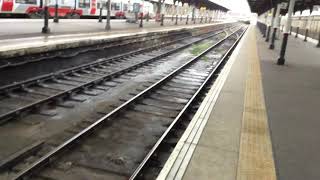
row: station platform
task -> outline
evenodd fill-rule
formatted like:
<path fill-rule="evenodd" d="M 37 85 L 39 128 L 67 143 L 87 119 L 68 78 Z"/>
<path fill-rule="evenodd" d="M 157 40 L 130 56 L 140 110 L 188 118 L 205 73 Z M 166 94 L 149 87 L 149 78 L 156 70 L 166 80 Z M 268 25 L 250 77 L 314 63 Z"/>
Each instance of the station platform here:
<path fill-rule="evenodd" d="M 0 29 L 0 40 L 22 38 L 31 37 L 59 35 L 75 34 L 84 33 L 89 33 L 106 32 L 105 28 L 106 24 L 106 20 L 104 19 L 99 24 L 98 19 L 59 19 L 59 23 L 54 23 L 53 19 L 49 19 L 49 23 L 50 33 L 46 34 L 41 33 L 41 30 L 44 25 L 44 19 L 0 19 L 0 23 L 1 27 L 6 27 Z M 111 32 L 119 34 L 123 32 L 116 32 L 131 29 L 142 29 L 139 27 L 140 21 L 134 23 L 130 23 L 126 22 L 126 19 L 111 19 Z M 178 18 L 177 25 L 175 25 L 175 17 L 173 20 L 169 17 L 164 20 L 164 27 L 171 26 L 177 26 L 186 25 L 186 18 L 180 19 L 180 17 Z M 153 18 L 148 21 L 147 22 L 145 18 L 143 21 L 143 28 L 151 28 L 160 27 L 160 22 L 156 22 Z M 205 22 L 204 18 L 202 23 L 200 23 L 201 19 L 196 19 L 196 24 L 200 24 L 204 23 Z M 188 22 L 189 26 L 194 24 L 189 17 Z"/>
<path fill-rule="evenodd" d="M 164 26 L 160 26 L 160 22 L 156 22 L 155 20 L 151 20 L 148 22 L 144 22 L 143 28 L 139 28 L 139 23 L 127 23 L 126 20 L 111 20 L 111 30 L 107 31 L 105 30 L 106 20 L 99 24 L 97 19 L 60 19 L 60 23 L 53 23 L 51 19 L 48 27 L 52 30 L 50 34 L 42 34 L 41 30 L 43 26 L 43 20 L 39 19 L 0 19 L 0 26 L 5 28 L 0 28 L 0 58 L 6 58 L 18 55 L 22 55 L 35 53 L 39 53 L 76 47 L 90 45 L 109 40 L 137 35 L 142 35 L 150 33 L 165 32 L 176 31 L 184 29 L 191 29 L 208 26 L 221 23 L 225 23 L 229 21 L 224 21 L 206 22 L 200 23 L 200 20 L 196 20 L 195 24 L 189 20 L 188 24 L 186 24 L 186 19 L 180 20 L 180 17 L 176 26 L 174 21 L 167 19 L 164 22 Z"/>
<path fill-rule="evenodd" d="M 320 139 L 318 111 L 320 104 L 320 85 L 318 79 L 318 73 L 320 69 L 320 52 L 313 43 L 305 42 L 301 39 L 290 36 L 286 55 L 286 65 L 280 66 L 276 64 L 280 49 L 281 41 L 277 40 L 275 46 L 275 50 L 271 50 L 255 25 L 251 25 L 230 58 L 221 74 L 214 84 L 163 168 L 157 179 L 182 179 L 187 180 L 191 179 L 212 180 L 271 180 L 275 179 L 288 180 L 299 180 L 304 179 L 313 180 L 320 179 L 319 162 Z"/>

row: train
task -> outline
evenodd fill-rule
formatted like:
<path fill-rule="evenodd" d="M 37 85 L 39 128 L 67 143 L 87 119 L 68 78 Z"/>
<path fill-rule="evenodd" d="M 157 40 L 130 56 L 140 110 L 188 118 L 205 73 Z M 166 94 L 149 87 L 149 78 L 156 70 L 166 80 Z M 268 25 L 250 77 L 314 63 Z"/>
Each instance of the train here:
<path fill-rule="evenodd" d="M 100 16 L 100 8 L 102 8 L 102 14 L 105 15 L 107 14 L 106 5 L 106 0 L 47 0 L 48 6 L 49 16 L 53 17 L 55 14 L 55 5 L 58 4 L 58 16 L 65 18 L 76 19 L 84 17 L 90 18 L 94 18 Z M 18 17 L 41 18 L 44 16 L 44 0 L 0 0 L 0 17 Z M 153 10 L 154 8 L 152 3 L 147 1 L 135 0 L 111 0 L 111 17 L 116 18 L 126 18 L 126 14 L 131 11 L 137 5 L 141 7 L 143 11 L 148 12 L 148 15 L 153 14 Z"/>
<path fill-rule="evenodd" d="M 43 18 L 44 14 L 44 7 L 45 1 L 47 1 L 48 9 L 50 18 L 55 16 L 55 7 L 58 3 L 58 16 L 62 18 L 74 19 L 85 18 L 95 18 L 99 17 L 101 8 L 103 17 L 107 14 L 106 6 L 108 0 L 0 0 L 0 17 L 11 17 L 36 18 Z M 157 6 L 158 0 L 111 0 L 111 18 L 125 18 L 132 15 L 136 8 L 139 7 L 139 17 L 144 16 L 142 17 L 156 18 Z M 192 9 L 194 8 L 194 6 L 190 6 L 186 3 L 182 4 L 181 2 L 177 5 L 173 5 L 173 1 L 168 0 L 165 4 L 162 4 L 162 12 L 167 16 L 175 16 L 176 13 L 183 17 L 192 16 L 192 13 L 195 17 L 202 16 L 213 16 L 214 11 L 209 12 L 204 7 Z"/>

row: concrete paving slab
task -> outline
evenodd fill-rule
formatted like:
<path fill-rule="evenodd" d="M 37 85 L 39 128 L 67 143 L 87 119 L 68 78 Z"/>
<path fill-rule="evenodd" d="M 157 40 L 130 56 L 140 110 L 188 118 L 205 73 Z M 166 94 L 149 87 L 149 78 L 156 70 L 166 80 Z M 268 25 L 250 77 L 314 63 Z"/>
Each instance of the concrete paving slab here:
<path fill-rule="evenodd" d="M 280 180 L 299 180 L 303 179 L 314 180 L 320 179 L 320 167 L 319 163 L 320 159 L 319 153 L 320 147 L 320 123 L 319 118 L 320 96 L 320 86 L 319 81 L 320 63 L 319 59 L 320 55 L 320 50 L 316 48 L 314 43 L 304 42 L 299 38 L 294 38 L 295 33 L 289 38 L 286 56 L 286 64 L 282 66 L 275 65 L 280 50 L 281 40 L 276 41 L 275 48 L 273 51 L 268 49 L 268 45 L 262 38 L 262 34 L 257 34 L 259 54 L 261 62 L 262 75 L 262 79 L 265 95 L 274 152 L 277 173 Z"/>

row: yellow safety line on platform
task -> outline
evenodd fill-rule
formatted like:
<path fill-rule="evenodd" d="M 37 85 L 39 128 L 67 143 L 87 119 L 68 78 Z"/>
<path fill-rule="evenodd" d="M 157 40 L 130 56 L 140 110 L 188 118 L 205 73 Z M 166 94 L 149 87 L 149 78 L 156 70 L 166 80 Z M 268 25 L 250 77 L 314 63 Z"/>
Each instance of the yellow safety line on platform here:
<path fill-rule="evenodd" d="M 237 173 L 237 180 L 276 180 L 276 175 L 271 142 L 269 131 L 268 122 L 261 79 L 261 75 L 260 64 L 257 52 L 255 33 L 255 28 L 251 28 L 250 38 L 251 40 L 249 45 L 250 52 L 248 62 L 249 65 L 246 83 L 244 106 L 240 143 L 239 159 Z"/>

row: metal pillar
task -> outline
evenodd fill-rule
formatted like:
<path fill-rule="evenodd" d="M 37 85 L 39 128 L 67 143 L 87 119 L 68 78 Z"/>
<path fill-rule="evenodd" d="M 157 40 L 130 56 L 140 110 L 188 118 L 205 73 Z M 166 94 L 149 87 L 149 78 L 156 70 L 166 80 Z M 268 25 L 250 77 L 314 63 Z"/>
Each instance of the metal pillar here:
<path fill-rule="evenodd" d="M 264 41 L 269 42 L 269 39 L 271 28 L 270 24 L 267 28 L 266 40 Z"/>
<path fill-rule="evenodd" d="M 274 49 L 274 43 L 276 38 L 276 34 L 278 27 L 280 12 L 281 5 L 279 4 L 275 7 L 276 9 L 275 17 L 272 19 L 274 20 L 273 25 L 273 31 L 272 36 L 271 43 L 269 47 L 269 49 Z"/>
<path fill-rule="evenodd" d="M 44 27 L 42 29 L 42 33 L 50 33 L 49 22 L 48 23 L 49 19 L 48 4 L 48 0 L 45 0 L 44 11 Z"/>
<path fill-rule="evenodd" d="M 171 20 L 174 21 L 174 15 L 173 13 L 172 18 Z"/>
<path fill-rule="evenodd" d="M 58 23 L 59 22 L 58 11 L 58 0 L 56 0 L 55 9 L 55 14 L 53 22 Z"/>
<path fill-rule="evenodd" d="M 307 42 L 308 35 L 308 31 L 310 30 L 306 29 L 305 34 L 304 42 Z"/>
<path fill-rule="evenodd" d="M 288 37 L 288 31 L 291 26 L 292 19 L 292 15 L 294 8 L 295 0 L 290 0 L 289 4 L 288 13 L 288 17 L 284 31 L 282 44 L 280 53 L 280 57 L 278 58 L 277 63 L 279 65 L 284 65 L 285 61 L 285 54 L 287 45 Z"/>
<path fill-rule="evenodd" d="M 203 20 L 203 16 L 201 16 L 200 22 L 201 24 Z"/>
<path fill-rule="evenodd" d="M 186 26 L 188 24 L 189 16 L 188 14 L 186 20 Z"/>
<path fill-rule="evenodd" d="M 139 27 L 142 28 L 143 26 L 143 15 L 144 14 L 140 13 L 141 17 L 140 18 L 140 22 Z"/>
<path fill-rule="evenodd" d="M 180 17 L 180 21 L 182 21 L 182 14 Z"/>
<path fill-rule="evenodd" d="M 320 45 L 320 32 L 319 30 L 318 43 L 316 47 L 318 47 L 319 49 Z"/>
<path fill-rule="evenodd" d="M 297 27 L 295 38 L 297 38 L 299 33 L 299 27 Z"/>
<path fill-rule="evenodd" d="M 270 26 L 268 26 L 267 35 L 266 40 L 264 41 L 269 42 L 271 29 L 273 27 L 275 12 L 276 12 L 274 8 L 272 10 L 272 16 Z"/>
<path fill-rule="evenodd" d="M 268 23 L 268 13 L 266 16 L 266 23 L 265 21 L 266 27 L 263 37 L 266 38 L 268 33 L 268 26 L 269 28 Z"/>
<path fill-rule="evenodd" d="M 149 22 L 150 16 L 149 12 L 147 13 L 146 22 Z"/>
<path fill-rule="evenodd" d="M 111 6 L 111 0 L 108 0 L 106 6 L 107 10 L 106 25 L 105 29 L 108 30 L 110 30 L 111 29 L 110 22 Z"/>
<path fill-rule="evenodd" d="M 291 36 L 292 32 L 293 27 L 291 25 L 290 27 L 290 33 L 289 33 Z"/>
<path fill-rule="evenodd" d="M 179 24 L 178 23 L 178 15 L 176 15 L 176 18 L 175 25 Z"/>
<path fill-rule="evenodd" d="M 265 18 L 265 25 L 267 30 L 268 25 L 267 24 L 267 17 L 268 17 L 266 13 Z M 267 34 L 266 29 L 263 33 L 263 35 L 264 39 L 266 36 L 266 32 Z"/>
<path fill-rule="evenodd" d="M 163 26 L 164 24 L 164 14 L 162 14 L 161 17 L 161 21 L 160 26 Z"/>
<path fill-rule="evenodd" d="M 194 21 L 195 17 L 195 8 L 193 6 L 192 12 L 192 16 L 191 21 Z"/>
<path fill-rule="evenodd" d="M 103 11 L 102 7 L 101 7 L 100 7 L 99 20 L 97 21 L 101 23 L 102 21 L 102 9 Z M 100 5 L 102 6 L 102 4 Z"/>

